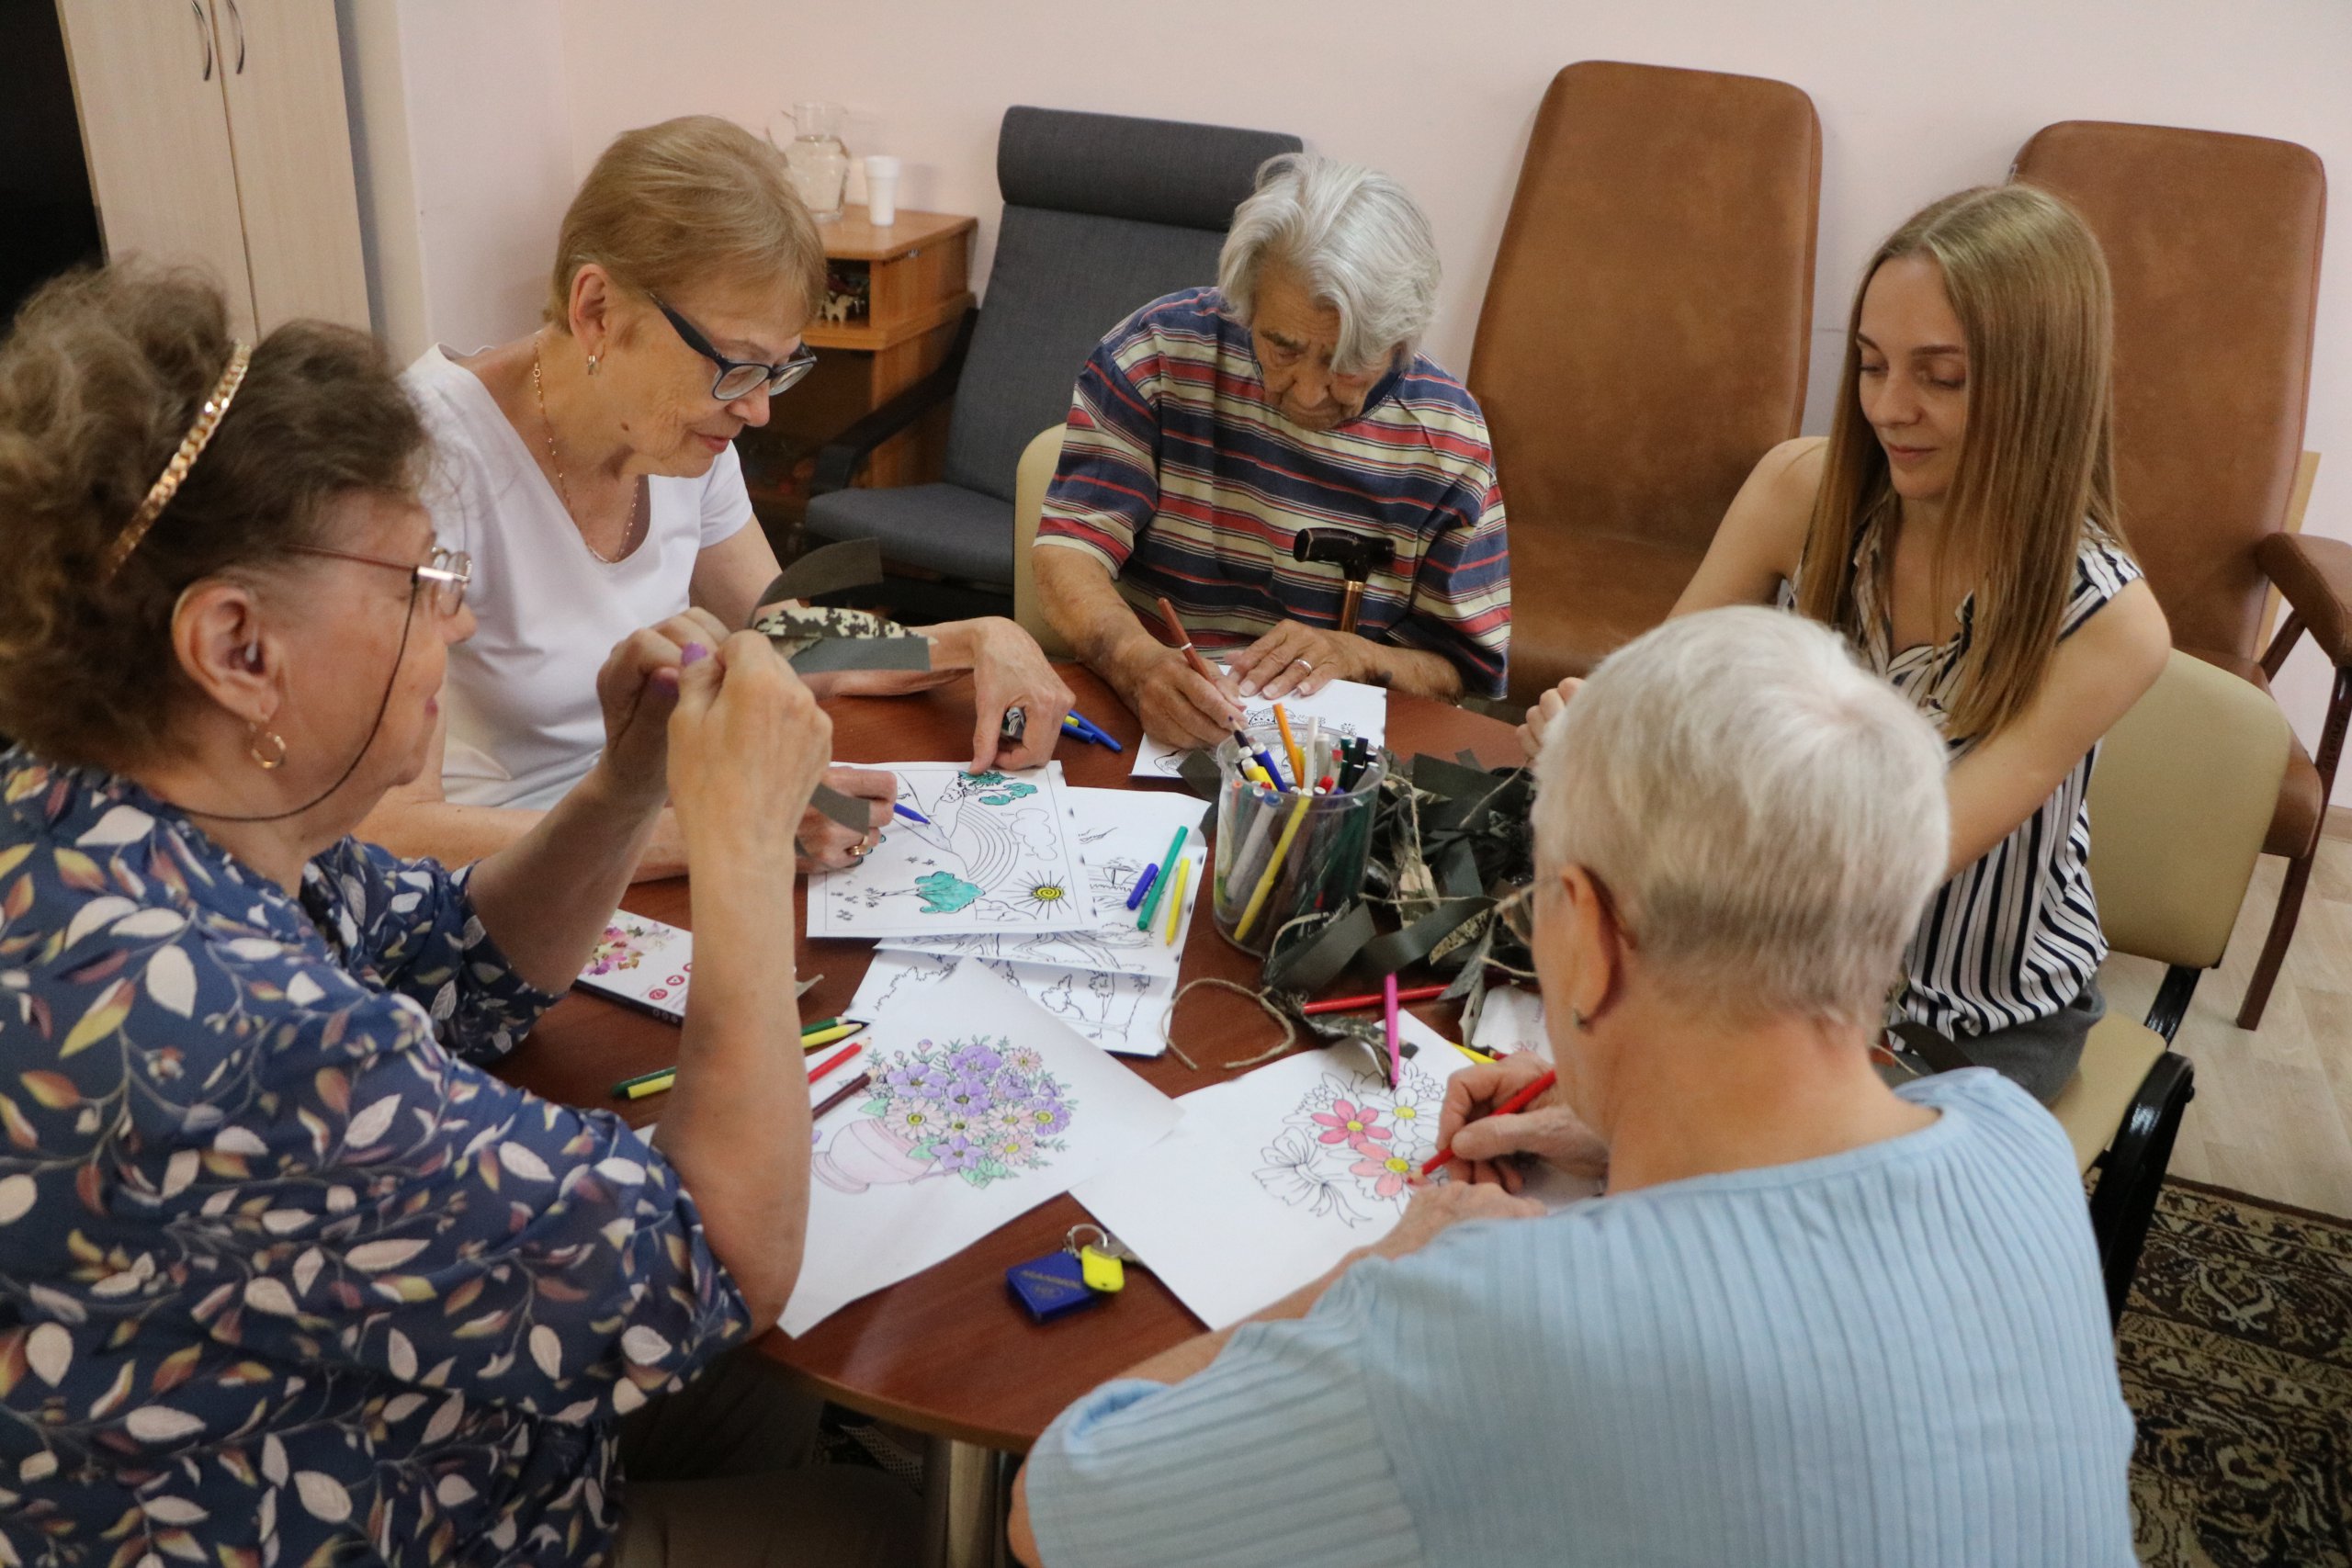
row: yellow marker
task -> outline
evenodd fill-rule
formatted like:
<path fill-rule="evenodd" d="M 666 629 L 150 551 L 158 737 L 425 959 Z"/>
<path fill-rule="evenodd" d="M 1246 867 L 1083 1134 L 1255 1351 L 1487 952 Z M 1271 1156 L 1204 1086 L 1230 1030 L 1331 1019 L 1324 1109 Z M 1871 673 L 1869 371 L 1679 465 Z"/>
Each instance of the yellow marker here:
<path fill-rule="evenodd" d="M 1190 859 L 1180 860 L 1177 869 L 1175 886 L 1173 889 L 1165 940 L 1166 944 L 1174 945 L 1178 934 L 1189 875 Z"/>
<path fill-rule="evenodd" d="M 867 1027 L 865 1022 L 854 1022 L 842 1024 L 800 1036 L 800 1041 L 805 1050 L 813 1050 L 853 1035 Z"/>
<path fill-rule="evenodd" d="M 671 1089 L 674 1085 L 675 1071 L 672 1070 L 628 1083 L 622 1090 L 624 1097 L 632 1101 Z"/>
<path fill-rule="evenodd" d="M 1295 795 L 1295 801 L 1277 844 L 1234 932 L 1236 941 L 1246 940 L 1267 899 L 1281 871 L 1314 797 L 1303 792 Z"/>

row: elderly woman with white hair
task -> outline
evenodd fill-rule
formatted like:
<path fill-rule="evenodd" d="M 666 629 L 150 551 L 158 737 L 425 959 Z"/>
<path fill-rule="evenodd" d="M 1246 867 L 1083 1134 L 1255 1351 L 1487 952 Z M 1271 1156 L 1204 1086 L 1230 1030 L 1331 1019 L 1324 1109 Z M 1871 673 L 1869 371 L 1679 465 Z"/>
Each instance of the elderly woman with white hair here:
<path fill-rule="evenodd" d="M 1554 728 L 1538 761 L 1537 875 L 1507 914 L 1530 940 L 1546 1001 L 1558 1083 L 1523 1114 L 1477 1117 L 1547 1069 L 1529 1055 L 1454 1077 L 1439 1129 L 1454 1179 L 1419 1194 L 1392 1235 L 1252 1322 L 1173 1348 L 1065 1411 L 1033 1450 L 1016 1506 L 1014 1545 L 1031 1564 L 2084 1564 L 2133 1562 L 2126 1484 L 2133 1427 L 2121 1399 L 2087 1214 L 2065 1135 L 2029 1094 L 1986 1068 L 1885 1087 L 1868 1050 L 1918 909 L 1941 876 L 1948 823 L 1937 734 L 1822 627 L 1763 608 L 1727 608 L 1669 622 L 1607 660 Z M 1546 1214 L 1510 1190 L 1530 1156 L 1607 1178 L 1604 1196 Z"/>
<path fill-rule="evenodd" d="M 1033 558 L 1041 601 L 1057 631 L 1134 707 L 1153 737 L 1184 746 L 1215 742 L 1238 723 L 1237 698 L 1310 694 L 1340 677 L 1442 698 L 1504 692 L 1510 611 L 1505 515 L 1484 418 L 1462 383 L 1417 350 L 1434 309 L 1441 265 L 1430 223 L 1408 193 L 1386 175 L 1308 154 L 1271 159 L 1232 220 L 1216 285 L 1155 299 L 1111 332 L 1080 371 Z M 1140 615 L 1177 641 L 1224 653 L 1228 678 L 1213 683 L 1137 620 Z M 1309 528 L 1353 560 L 1301 559 L 1293 547 Z M 1362 582 L 1354 627 L 1341 630 L 1349 578 Z M 1163 598 L 1183 625 L 1164 626 Z"/>

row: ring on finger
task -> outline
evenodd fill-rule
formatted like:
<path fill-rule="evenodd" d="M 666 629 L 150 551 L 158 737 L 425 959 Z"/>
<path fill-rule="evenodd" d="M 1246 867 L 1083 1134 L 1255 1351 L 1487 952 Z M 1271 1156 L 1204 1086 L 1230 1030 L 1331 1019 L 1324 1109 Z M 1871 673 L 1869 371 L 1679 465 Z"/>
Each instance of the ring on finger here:
<path fill-rule="evenodd" d="M 1310 661 L 1302 656 L 1295 658 L 1290 662 L 1300 666 L 1311 673 L 1315 666 Z"/>

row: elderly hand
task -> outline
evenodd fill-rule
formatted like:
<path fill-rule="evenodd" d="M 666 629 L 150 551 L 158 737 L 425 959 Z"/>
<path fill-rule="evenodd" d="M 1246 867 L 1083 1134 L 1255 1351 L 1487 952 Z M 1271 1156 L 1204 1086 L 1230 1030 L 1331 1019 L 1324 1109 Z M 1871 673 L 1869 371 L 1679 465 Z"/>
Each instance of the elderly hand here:
<path fill-rule="evenodd" d="M 1517 732 L 1526 757 L 1532 762 L 1539 755 L 1546 731 L 1584 683 L 1582 678 L 1571 677 L 1564 680 L 1553 690 L 1543 694 L 1538 704 L 1526 709 L 1525 720 Z"/>
<path fill-rule="evenodd" d="M 797 853 L 797 869 L 802 873 L 841 869 L 853 865 L 873 848 L 882 829 L 890 823 L 899 781 L 894 773 L 879 770 L 833 766 L 826 769 L 821 782 L 843 795 L 865 803 L 868 820 L 865 830 L 853 830 L 811 807 L 803 813 L 794 841 Z"/>
<path fill-rule="evenodd" d="M 1419 1250 L 1448 1228 L 1459 1223 L 1476 1220 L 1541 1218 L 1546 1211 L 1534 1200 L 1510 1196 L 1498 1187 L 1453 1182 L 1417 1187 L 1399 1223 L 1384 1237 L 1364 1249 L 1368 1255 L 1396 1259 Z"/>
<path fill-rule="evenodd" d="M 1184 748 L 1210 747 L 1227 739 L 1247 719 L 1227 684 L 1204 679 L 1177 650 L 1147 637 L 1138 639 L 1133 650 L 1105 675 L 1142 722 L 1146 734 L 1164 744 Z"/>
<path fill-rule="evenodd" d="M 605 726 L 605 764 L 616 785 L 631 799 L 658 807 L 667 789 L 667 723 L 677 697 L 684 651 L 690 644 L 710 650 L 727 639 L 725 626 L 705 610 L 690 609 L 656 626 L 632 633 L 615 647 L 597 675 L 596 687 Z"/>
<path fill-rule="evenodd" d="M 1054 670 L 1033 637 L 1012 620 L 989 616 L 974 623 L 972 658 L 975 708 L 972 773 L 997 768 L 1015 770 L 1041 764 L 1051 757 L 1061 732 L 1061 718 L 1072 706 L 1073 694 Z M 1026 728 L 1021 743 L 1000 750 L 1003 715 L 1016 705 L 1023 710 Z"/>
<path fill-rule="evenodd" d="M 1374 671 L 1368 641 L 1352 634 L 1310 626 L 1294 620 L 1283 620 L 1241 652 L 1227 657 L 1227 665 L 1243 698 L 1261 695 L 1271 700 L 1313 695 L 1334 679 L 1360 680 Z"/>
<path fill-rule="evenodd" d="M 712 656 L 690 649 L 678 674 L 679 691 L 668 725 L 668 773 L 671 798 L 690 848 L 717 843 L 757 864 L 788 860 L 793 829 L 799 822 L 831 750 L 831 723 L 808 688 L 760 633 L 743 632 L 726 638 Z"/>
<path fill-rule="evenodd" d="M 1504 1161 L 1511 1155 L 1532 1155 L 1568 1173 L 1597 1179 L 1606 1175 L 1608 1145 L 1567 1106 L 1556 1087 L 1522 1112 L 1473 1119 L 1474 1115 L 1501 1103 L 1551 1069 L 1534 1052 L 1519 1052 L 1492 1066 L 1471 1066 L 1453 1075 L 1448 1083 L 1438 1131 L 1439 1144 L 1455 1156 L 1451 1164 L 1456 1182 L 1497 1186 L 1515 1193 L 1522 1182 L 1520 1171 Z"/>

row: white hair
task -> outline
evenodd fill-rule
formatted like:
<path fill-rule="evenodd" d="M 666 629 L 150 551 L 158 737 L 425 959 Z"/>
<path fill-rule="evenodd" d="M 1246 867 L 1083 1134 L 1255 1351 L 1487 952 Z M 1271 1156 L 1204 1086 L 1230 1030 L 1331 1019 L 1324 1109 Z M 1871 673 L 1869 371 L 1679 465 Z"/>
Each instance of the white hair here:
<path fill-rule="evenodd" d="M 1290 267 L 1312 298 L 1337 311 L 1340 325 L 1331 367 L 1341 374 L 1370 374 L 1415 351 L 1434 313 L 1441 270 L 1435 237 L 1426 216 L 1400 185 L 1375 171 L 1303 152 L 1278 155 L 1260 166 L 1255 193 L 1238 207 L 1219 257 L 1218 289 L 1244 323 L 1254 318 L 1257 284 L 1267 259 Z"/>
<path fill-rule="evenodd" d="M 1788 613 L 1747 606 L 1697 614 L 1661 626 L 1606 659 L 1553 726 L 1536 764 L 1538 874 L 1578 864 L 1608 887 L 1645 964 L 1679 996 L 1752 1017 L 1794 1014 L 1871 1028 L 1880 1022 L 1926 900 L 1944 877 L 1950 844 L 1945 746 L 1931 725 L 1890 686 L 1860 667 L 1836 633 Z"/>

